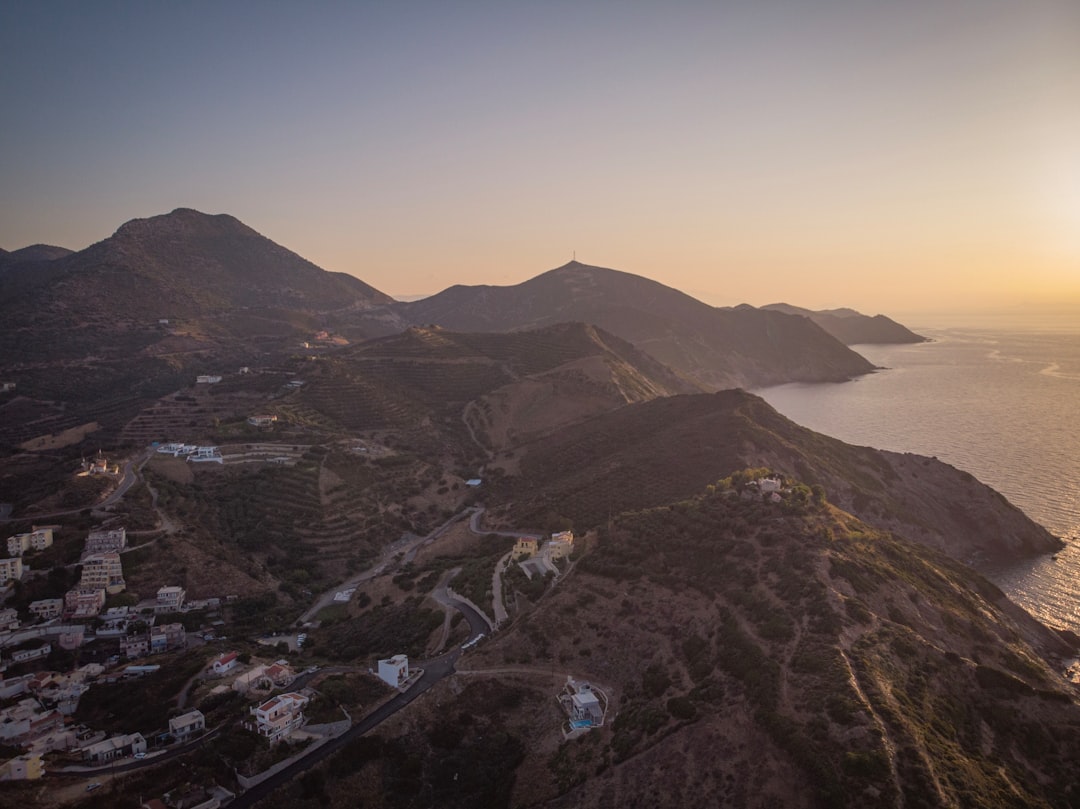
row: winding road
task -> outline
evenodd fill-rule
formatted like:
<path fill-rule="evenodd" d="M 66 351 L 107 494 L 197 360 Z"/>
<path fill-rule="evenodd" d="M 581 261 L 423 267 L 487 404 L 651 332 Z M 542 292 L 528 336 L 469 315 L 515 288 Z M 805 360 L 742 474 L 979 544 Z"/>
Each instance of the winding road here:
<path fill-rule="evenodd" d="M 253 806 L 276 789 L 340 750 L 352 741 L 362 736 L 408 705 L 439 682 L 456 671 L 455 664 L 464 652 L 458 646 L 450 651 L 430 660 L 420 662 L 418 666 L 423 669 L 423 675 L 406 691 L 399 694 L 364 717 L 343 734 L 332 739 L 240 795 L 229 806 L 238 809 Z M 489 629 L 486 622 L 470 605 L 453 599 L 447 599 L 446 603 L 450 603 L 464 615 L 470 626 L 470 640 L 474 640 Z M 442 589 L 444 598 L 446 597 L 444 584 Z"/>

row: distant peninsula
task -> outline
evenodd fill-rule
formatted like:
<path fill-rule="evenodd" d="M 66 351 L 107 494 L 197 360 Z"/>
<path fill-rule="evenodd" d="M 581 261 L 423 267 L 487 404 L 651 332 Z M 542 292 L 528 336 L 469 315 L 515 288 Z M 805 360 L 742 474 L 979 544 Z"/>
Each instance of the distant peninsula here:
<path fill-rule="evenodd" d="M 775 303 L 760 308 L 768 310 L 806 317 L 832 336 L 845 345 L 870 344 L 902 344 L 928 342 L 927 338 L 916 333 L 901 324 L 882 314 L 869 316 L 849 308 L 843 308 L 824 310 L 812 310 L 783 303 Z"/>

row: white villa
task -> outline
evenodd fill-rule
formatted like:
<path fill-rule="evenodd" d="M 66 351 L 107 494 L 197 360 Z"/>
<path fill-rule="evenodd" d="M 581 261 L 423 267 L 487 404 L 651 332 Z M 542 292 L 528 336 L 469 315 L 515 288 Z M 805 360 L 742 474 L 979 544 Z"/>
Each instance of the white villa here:
<path fill-rule="evenodd" d="M 268 739 L 272 744 L 290 734 L 294 730 L 302 726 L 305 720 L 303 709 L 309 702 L 308 698 L 296 692 L 288 692 L 272 698 L 258 706 L 251 709 L 256 719 L 258 733 Z"/>
<path fill-rule="evenodd" d="M 407 656 L 403 654 L 399 654 L 387 659 L 382 659 L 378 661 L 378 676 L 391 687 L 398 688 L 409 678 L 409 669 Z"/>
<path fill-rule="evenodd" d="M 194 453 L 188 455 L 188 460 L 192 462 L 213 462 L 223 464 L 224 461 L 217 446 L 200 446 L 195 449 Z"/>

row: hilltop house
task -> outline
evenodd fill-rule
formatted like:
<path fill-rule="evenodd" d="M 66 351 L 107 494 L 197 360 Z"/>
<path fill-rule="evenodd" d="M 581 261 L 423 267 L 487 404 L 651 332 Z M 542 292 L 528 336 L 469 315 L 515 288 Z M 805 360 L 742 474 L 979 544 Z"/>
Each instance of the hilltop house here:
<path fill-rule="evenodd" d="M 548 553 L 551 559 L 556 560 L 569 556 L 573 552 L 574 546 L 574 534 L 570 531 L 563 531 L 561 532 L 553 533 L 547 545 Z"/>
<path fill-rule="evenodd" d="M 255 415 L 247 417 L 247 424 L 258 427 L 265 427 L 272 426 L 279 418 L 275 415 L 262 414 L 264 415 Z"/>
<path fill-rule="evenodd" d="M 221 382 L 223 376 L 219 375 L 198 375 L 196 379 L 196 384 L 215 384 Z"/>
<path fill-rule="evenodd" d="M 406 655 L 399 654 L 387 659 L 382 659 L 378 661 L 378 676 L 391 687 L 398 688 L 408 679 L 409 675 L 408 659 Z"/>
<path fill-rule="evenodd" d="M 564 738 L 572 738 L 594 727 L 602 726 L 604 722 L 607 697 L 587 682 L 579 682 L 568 676 L 563 692 L 558 698 L 560 703 L 567 712 L 569 720 L 568 726 L 564 731 Z M 602 697 L 604 704 L 600 703 Z"/>
<path fill-rule="evenodd" d="M 100 453 L 90 460 L 83 459 L 78 476 L 109 475 L 114 475 L 119 474 L 119 467 L 114 464 L 111 468 L 106 457 Z"/>
<path fill-rule="evenodd" d="M 522 557 L 532 557 L 538 552 L 539 542 L 537 538 L 524 536 L 518 538 L 512 551 L 511 559 L 516 559 Z"/>

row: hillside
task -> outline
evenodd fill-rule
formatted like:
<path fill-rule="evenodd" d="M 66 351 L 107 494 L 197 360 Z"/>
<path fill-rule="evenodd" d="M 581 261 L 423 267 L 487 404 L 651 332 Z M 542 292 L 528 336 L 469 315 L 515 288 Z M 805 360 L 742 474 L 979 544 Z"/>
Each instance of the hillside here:
<path fill-rule="evenodd" d="M 393 310 L 412 324 L 435 324 L 458 331 L 510 331 L 569 321 L 590 322 L 630 342 L 663 363 L 711 388 L 751 387 L 795 381 L 841 381 L 872 370 L 871 364 L 805 319 L 749 307 L 718 309 L 649 279 L 618 271 L 572 262 L 515 286 L 455 286 L 423 300 L 396 304 Z"/>
<path fill-rule="evenodd" d="M 366 341 L 337 352 L 306 372 L 308 383 L 297 398 L 298 404 L 344 430 L 433 429 L 458 435 L 463 442 L 494 450 L 631 403 L 668 395 L 702 390 L 626 342 L 586 324 L 569 323 L 508 334 L 456 333 L 437 328 L 411 328 L 398 335 Z"/>
<path fill-rule="evenodd" d="M 711 395 L 681 396 L 629 406 L 520 448 L 498 462 L 511 473 L 500 484 L 512 520 L 518 524 L 542 525 L 554 518 L 570 519 L 580 531 L 603 523 L 609 514 L 632 508 L 655 506 L 693 494 L 734 469 L 763 465 L 824 487 L 830 500 L 881 530 L 892 531 L 940 550 L 964 562 L 1050 552 L 1059 548 L 1061 543 L 998 494 L 966 473 L 934 459 L 853 446 L 799 426 L 782 416 L 760 398 L 740 391 L 726 391 Z"/>
<path fill-rule="evenodd" d="M 402 713 L 266 802 L 268 809 L 310 809 L 322 805 L 378 805 L 400 809 L 428 806 L 433 794 L 442 807 L 683 807 L 687 806 L 802 807 L 1037 807 L 1073 805 L 1080 711 L 1074 688 L 1057 673 L 1070 650 L 1058 637 L 1010 606 L 994 586 L 942 555 L 872 529 L 841 510 L 788 495 L 778 504 L 743 500 L 722 481 L 708 492 L 676 503 L 619 515 L 547 592 L 523 588 L 514 595 L 521 609 L 512 623 L 458 662 L 459 673 Z M 606 699 L 604 725 L 566 740 L 566 716 L 555 700 L 568 675 L 592 684 Z"/>
<path fill-rule="evenodd" d="M 911 343 L 926 342 L 925 338 L 913 332 L 906 327 L 881 314 L 868 316 L 851 309 L 845 308 L 815 311 L 782 303 L 777 303 L 761 307 L 767 310 L 807 317 L 831 335 L 846 345 L 869 344 Z"/>

